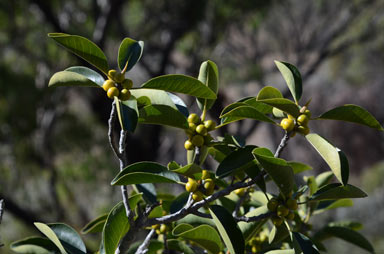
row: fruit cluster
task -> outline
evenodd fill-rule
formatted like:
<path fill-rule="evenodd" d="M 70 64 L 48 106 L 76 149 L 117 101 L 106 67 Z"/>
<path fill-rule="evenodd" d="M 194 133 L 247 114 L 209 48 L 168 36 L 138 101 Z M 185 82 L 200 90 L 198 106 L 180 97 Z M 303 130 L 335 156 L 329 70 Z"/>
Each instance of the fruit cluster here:
<path fill-rule="evenodd" d="M 112 99 L 116 97 L 123 101 L 127 100 L 130 98 L 131 94 L 129 90 L 130 89 L 132 88 L 133 84 L 132 80 L 128 79 L 126 79 L 123 73 L 119 73 L 115 70 L 109 70 L 108 75 L 108 80 L 106 80 L 103 84 L 103 89 L 107 92 L 107 96 Z"/>
<path fill-rule="evenodd" d="M 308 126 L 308 122 L 309 122 L 311 116 L 311 112 L 305 106 L 301 108 L 300 112 L 301 114 L 296 118 L 295 119 L 292 115 L 288 115 L 288 118 L 283 118 L 280 124 L 280 125 L 286 132 L 291 133 L 291 137 L 293 137 L 296 133 L 296 132 L 301 134 L 305 136 L 306 135 L 310 132 L 310 130 Z"/>
<path fill-rule="evenodd" d="M 210 178 L 210 174 L 207 170 L 203 170 L 201 180 L 196 181 L 196 180 L 192 178 L 188 178 L 188 181 L 185 186 L 186 191 L 193 193 L 192 195 L 192 199 L 196 202 L 200 201 L 203 199 L 204 195 L 209 196 L 213 194 L 215 186 L 215 184 L 212 178 Z"/>
<path fill-rule="evenodd" d="M 266 232 L 262 231 L 259 234 L 253 237 L 248 241 L 248 245 L 251 246 L 251 251 L 252 253 L 256 253 L 262 250 L 262 244 L 268 240 L 268 237 Z"/>
<path fill-rule="evenodd" d="M 211 120 L 209 120 L 202 122 L 198 116 L 194 113 L 193 113 L 188 116 L 188 120 L 189 128 L 185 131 L 188 136 L 188 140 L 185 141 L 184 146 L 186 150 L 194 150 L 195 147 L 200 147 L 204 145 L 208 145 L 212 138 L 208 133 L 210 131 L 214 130 L 216 126 L 215 122 Z"/>
<path fill-rule="evenodd" d="M 156 234 L 160 235 L 161 234 L 165 234 L 171 231 L 171 229 L 172 229 L 170 225 L 166 224 L 156 224 L 151 226 L 153 227 L 151 228 L 155 229 Z"/>
<path fill-rule="evenodd" d="M 271 219 L 273 224 L 276 226 L 280 226 L 283 223 L 284 219 L 293 220 L 295 217 L 295 212 L 298 208 L 298 205 L 297 200 L 291 197 L 285 200 L 281 197 L 277 198 L 274 198 L 270 199 L 267 205 L 269 211 L 276 212 L 276 214 Z"/>

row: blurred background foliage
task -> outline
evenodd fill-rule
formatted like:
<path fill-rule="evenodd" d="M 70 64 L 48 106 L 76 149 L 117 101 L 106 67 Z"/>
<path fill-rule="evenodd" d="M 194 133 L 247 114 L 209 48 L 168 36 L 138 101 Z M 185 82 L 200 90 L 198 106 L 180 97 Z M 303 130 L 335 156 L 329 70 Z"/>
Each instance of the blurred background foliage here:
<path fill-rule="evenodd" d="M 0 241 L 6 245 L 0 249 L 0 253 L 10 253 L 7 246 L 12 241 L 37 232 L 32 226 L 33 221 L 50 222 L 60 221 L 70 224 L 78 230 L 91 219 L 108 210 L 120 199 L 118 190 L 108 185 L 118 169 L 107 140 L 107 123 L 111 102 L 101 89 L 77 88 L 48 89 L 47 82 L 52 74 L 69 66 L 86 64 L 61 48 L 46 36 L 48 32 L 62 32 L 80 35 L 91 39 L 105 51 L 113 68 L 117 68 L 115 59 L 120 41 L 125 37 L 146 41 L 142 61 L 128 74 L 137 87 L 149 78 L 168 73 L 178 73 L 196 76 L 201 62 L 208 59 L 215 61 L 219 68 L 221 86 L 217 102 L 208 116 L 215 120 L 225 105 L 246 96 L 255 96 L 263 86 L 270 85 L 278 87 L 288 96 L 283 80 L 274 64 L 273 59 L 290 62 L 298 67 L 303 76 L 304 88 L 303 101 L 312 98 L 310 108 L 315 116 L 334 106 L 349 103 L 361 105 L 373 113 L 382 125 L 384 121 L 383 93 L 384 89 L 384 2 L 380 0 L 302 0 L 276 1 L 254 0 L 239 1 L 201 0 L 65 0 L 16 0 L 0 2 L 0 195 L 5 201 L 6 209 L 0 229 Z M 341 209 L 327 214 L 340 220 L 361 219 L 365 225 L 363 231 L 376 247 L 377 253 L 384 252 L 384 241 L 382 230 L 384 223 L 384 137 L 382 133 L 359 126 L 329 121 L 310 123 L 311 130 L 322 134 L 347 154 L 354 177 L 352 181 L 369 193 L 369 198 L 355 201 L 353 209 Z M 172 160 L 185 164 L 186 160 L 183 150 L 184 135 L 183 131 L 154 126 L 141 126 L 129 139 L 129 161 L 153 160 L 162 163 Z M 246 139 L 250 143 L 274 149 L 283 134 L 281 129 L 245 120 L 225 128 L 219 135 L 227 131 Z M 314 166 L 314 170 L 321 172 L 329 169 L 300 136 L 292 140 L 282 156 L 287 159 L 299 160 Z M 330 253 L 361 253 L 348 244 L 330 241 Z M 89 236 L 86 241 L 91 249 L 97 249 L 97 236 Z M 192 98 L 184 98 L 196 113 L 197 109 Z M 331 217 L 321 217 L 317 225 Z"/>

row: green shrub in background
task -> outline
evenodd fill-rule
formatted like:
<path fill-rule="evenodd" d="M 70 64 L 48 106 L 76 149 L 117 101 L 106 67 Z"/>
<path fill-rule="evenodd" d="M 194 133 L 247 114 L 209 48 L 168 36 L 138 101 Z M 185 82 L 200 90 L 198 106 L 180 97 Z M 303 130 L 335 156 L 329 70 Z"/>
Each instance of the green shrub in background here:
<path fill-rule="evenodd" d="M 83 234 L 100 233 L 100 250 L 88 250 L 79 234 L 69 226 L 61 223 L 43 224 L 36 221 L 35 226 L 45 237 L 35 236 L 14 242 L 10 247 L 14 252 L 40 254 L 50 253 L 73 254 L 92 253 L 96 252 L 101 254 L 126 253 L 266 253 L 272 254 L 305 253 L 317 253 L 327 250 L 322 241 L 331 237 L 337 237 L 372 253 L 374 249 L 367 239 L 358 232 L 362 225 L 353 221 L 338 221 L 312 227 L 312 217 L 327 210 L 354 205 L 351 199 L 367 197 L 365 193 L 356 186 L 348 184 L 349 172 L 348 160 L 344 153 L 320 135 L 310 132 L 308 121 L 339 120 L 360 124 L 382 131 L 382 126 L 368 111 L 356 105 L 344 105 L 330 110 L 316 117 L 311 115 L 310 102 L 299 103 L 303 92 L 300 73 L 295 66 L 285 62 L 275 61 L 294 99 L 286 99 L 278 89 L 268 86 L 262 88 L 256 96 L 244 98 L 225 107 L 221 113 L 220 119 L 207 119 L 207 112 L 214 104 L 219 86 L 219 72 L 215 63 L 209 60 L 202 63 L 198 78 L 177 74 L 154 77 L 137 88 L 126 76 L 142 55 L 144 42 L 126 38 L 121 42 L 117 60 L 120 71 L 110 69 L 105 55 L 94 43 L 83 37 L 59 33 L 48 35 L 62 46 L 97 68 L 103 75 L 87 67 L 75 66 L 54 74 L 49 81 L 49 86 L 89 86 L 103 89 L 112 102 L 108 133 L 110 144 L 120 164 L 120 170 L 110 184 L 121 189 L 122 201 L 114 206 L 108 214 L 102 214 L 81 229 Z M 126 158 L 126 137 L 141 124 L 156 124 L 174 127 L 176 131 L 184 131 L 186 135 L 185 149 L 188 164 L 182 165 L 174 160 L 165 165 L 149 161 L 138 162 L 128 166 Z M 214 131 L 226 125 L 244 119 L 266 122 L 273 128 L 282 128 L 282 141 L 274 152 L 228 134 L 223 137 L 216 136 Z M 290 139 L 303 136 L 327 163 L 330 170 L 318 175 L 304 177 L 304 181 L 297 181 L 295 175 L 312 169 L 309 165 L 279 158 L 282 150 L 287 146 Z M 180 93 L 195 97 L 202 114 L 191 113 L 183 100 L 173 93 Z M 183 186 L 186 191 L 179 193 L 159 193 L 156 187 L 164 183 Z M 217 168 L 206 168 L 204 163 L 208 155 L 218 162 Z M 113 131 L 118 122 L 121 130 L 119 136 Z M 144 232 L 147 236 L 142 239 L 138 236 Z"/>

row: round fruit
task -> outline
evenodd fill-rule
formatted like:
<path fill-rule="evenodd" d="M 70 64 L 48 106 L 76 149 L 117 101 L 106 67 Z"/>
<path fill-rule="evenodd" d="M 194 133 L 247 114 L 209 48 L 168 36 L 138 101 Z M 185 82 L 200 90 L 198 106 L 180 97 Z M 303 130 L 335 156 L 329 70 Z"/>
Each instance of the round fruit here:
<path fill-rule="evenodd" d="M 289 209 L 283 205 L 279 205 L 277 208 L 277 215 L 280 217 L 286 217 L 289 213 Z"/>
<path fill-rule="evenodd" d="M 307 115 L 303 114 L 301 114 L 297 119 L 298 124 L 303 126 L 307 126 L 309 121 L 309 117 L 308 119 Z"/>
<path fill-rule="evenodd" d="M 306 109 L 304 112 L 304 113 L 310 120 L 311 116 L 311 113 L 309 109 Z"/>
<path fill-rule="evenodd" d="M 286 207 L 291 210 L 297 210 L 298 206 L 297 201 L 294 199 L 291 198 L 287 200 L 286 203 Z"/>
<path fill-rule="evenodd" d="M 252 249 L 252 253 L 257 253 L 259 249 L 257 245 L 253 245 L 251 251 Z"/>
<path fill-rule="evenodd" d="M 289 212 L 289 214 L 285 217 L 289 220 L 294 220 L 295 216 L 295 213 L 293 212 Z"/>
<path fill-rule="evenodd" d="M 206 191 L 206 195 L 208 195 L 208 196 L 212 194 L 214 190 L 215 184 L 213 180 L 209 178 L 205 180 L 204 183 L 204 187 Z"/>
<path fill-rule="evenodd" d="M 208 170 L 202 170 L 202 175 L 201 179 L 204 180 L 210 178 L 210 174 Z"/>
<path fill-rule="evenodd" d="M 235 194 L 239 196 L 243 196 L 245 194 L 246 190 L 246 188 L 239 188 L 241 189 L 236 189 L 234 192 Z"/>
<path fill-rule="evenodd" d="M 278 200 L 274 198 L 273 198 L 270 200 L 269 201 L 267 205 L 268 210 L 272 211 L 276 211 L 277 208 L 279 204 Z"/>
<path fill-rule="evenodd" d="M 186 140 L 184 144 L 185 149 L 188 150 L 193 150 L 194 149 L 194 145 L 193 144 L 190 140 Z"/>
<path fill-rule="evenodd" d="M 115 85 L 114 81 L 110 80 L 106 80 L 103 84 L 103 86 L 102 86 L 105 91 L 108 91 L 110 87 L 111 88 L 115 86 Z"/>
<path fill-rule="evenodd" d="M 192 123 L 197 124 L 199 121 L 199 116 L 198 118 L 197 114 L 193 113 L 189 115 L 187 120 L 188 120 L 189 123 Z"/>
<path fill-rule="evenodd" d="M 125 78 L 125 75 L 121 73 L 116 73 L 114 79 L 115 77 L 115 81 L 118 83 L 120 83 L 124 82 Z"/>
<path fill-rule="evenodd" d="M 161 224 L 160 229 L 159 228 L 160 233 L 164 234 L 165 233 L 168 231 L 168 226 L 165 224 Z"/>
<path fill-rule="evenodd" d="M 128 79 L 126 79 L 121 83 L 123 84 L 121 84 L 123 88 L 127 89 L 131 89 L 133 87 L 133 83 L 132 80 Z"/>
<path fill-rule="evenodd" d="M 288 114 L 288 119 L 295 120 L 295 119 L 292 115 Z"/>
<path fill-rule="evenodd" d="M 300 133 L 300 134 L 305 136 L 305 135 L 309 134 L 310 130 L 307 126 L 298 126 L 297 128 L 297 132 Z"/>
<path fill-rule="evenodd" d="M 283 219 L 279 217 L 275 216 L 277 217 L 272 217 L 272 222 L 275 226 L 279 226 L 283 223 Z"/>
<path fill-rule="evenodd" d="M 202 135 L 205 136 L 207 135 L 207 128 L 202 124 L 201 124 L 196 127 L 196 131 L 197 133 Z"/>
<path fill-rule="evenodd" d="M 120 95 L 120 99 L 123 101 L 128 100 L 130 98 L 131 94 L 129 90 L 124 88 L 124 89 L 121 90 Z"/>
<path fill-rule="evenodd" d="M 195 132 L 196 128 L 196 125 L 193 123 L 189 122 L 189 130 L 193 132 Z"/>
<path fill-rule="evenodd" d="M 191 192 L 192 192 L 196 191 L 197 188 L 197 184 L 196 180 L 195 180 L 191 178 L 189 178 L 188 181 L 185 186 L 186 191 Z"/>
<path fill-rule="evenodd" d="M 117 98 L 119 95 L 119 91 L 116 87 L 113 87 L 109 88 L 107 92 L 107 96 L 112 99 L 116 96 Z"/>
<path fill-rule="evenodd" d="M 203 193 L 200 191 L 195 191 L 192 196 L 192 199 L 196 202 L 198 202 L 202 200 L 203 198 Z"/>
<path fill-rule="evenodd" d="M 160 227 L 160 225 L 159 224 L 155 224 L 151 226 L 153 230 L 154 229 L 159 229 Z"/>
<path fill-rule="evenodd" d="M 215 122 L 211 120 L 208 120 L 204 122 L 204 125 L 208 131 L 214 130 L 216 126 L 216 123 Z"/>
<path fill-rule="evenodd" d="M 197 146 L 198 147 L 202 146 L 204 143 L 204 137 L 200 135 L 195 135 L 194 137 L 193 135 L 192 141 L 191 139 L 193 145 Z"/>
<path fill-rule="evenodd" d="M 159 229 L 157 229 L 155 230 L 156 234 L 160 235 L 161 233 Z"/>
<path fill-rule="evenodd" d="M 292 131 L 293 130 L 295 125 L 294 120 L 286 118 L 282 119 L 282 120 L 280 124 L 282 128 L 288 132 Z"/>

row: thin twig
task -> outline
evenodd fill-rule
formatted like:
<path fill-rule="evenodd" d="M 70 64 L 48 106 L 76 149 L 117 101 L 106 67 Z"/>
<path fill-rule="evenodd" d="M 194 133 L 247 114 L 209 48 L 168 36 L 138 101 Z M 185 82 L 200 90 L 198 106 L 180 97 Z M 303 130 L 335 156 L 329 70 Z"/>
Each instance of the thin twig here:
<path fill-rule="evenodd" d="M 241 207 L 244 202 L 248 197 L 249 192 L 247 191 L 246 191 L 243 196 L 240 197 L 236 204 L 235 210 L 233 211 L 232 216 L 235 217 L 239 214 L 239 211 Z"/>
<path fill-rule="evenodd" d="M 139 247 L 135 253 L 136 254 L 144 254 L 148 253 L 148 247 L 151 239 L 155 232 L 155 229 L 152 229 L 148 234 L 143 242 Z"/>
<path fill-rule="evenodd" d="M 279 145 L 274 155 L 274 157 L 278 158 L 283 150 L 287 144 L 288 141 L 290 137 L 290 133 L 288 133 L 286 132 Z"/>
<path fill-rule="evenodd" d="M 247 217 L 247 216 L 234 217 L 236 221 L 251 222 L 259 221 L 265 219 L 269 218 L 270 217 L 276 213 L 273 212 L 270 212 L 256 216 Z"/>
<path fill-rule="evenodd" d="M 212 219 L 212 216 L 209 214 L 204 213 L 197 211 L 192 211 L 194 212 L 190 212 L 193 214 L 200 217 L 205 218 Z"/>
<path fill-rule="evenodd" d="M 163 235 L 163 239 L 164 245 L 163 254 L 169 254 L 169 250 L 167 240 L 167 235 L 165 234 Z"/>

